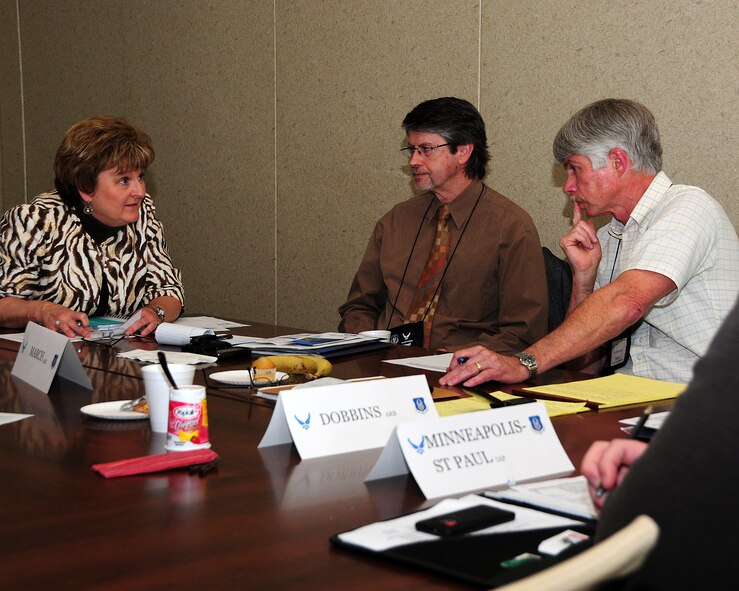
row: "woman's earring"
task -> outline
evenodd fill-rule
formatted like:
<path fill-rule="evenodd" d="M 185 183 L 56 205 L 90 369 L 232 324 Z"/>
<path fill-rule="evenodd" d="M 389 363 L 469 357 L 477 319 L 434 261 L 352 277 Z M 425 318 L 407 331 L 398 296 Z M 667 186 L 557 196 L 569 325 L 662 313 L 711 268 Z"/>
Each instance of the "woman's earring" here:
<path fill-rule="evenodd" d="M 93 213 L 93 209 L 91 205 L 91 203 L 85 203 L 83 210 L 83 213 L 87 215 L 91 215 Z"/>

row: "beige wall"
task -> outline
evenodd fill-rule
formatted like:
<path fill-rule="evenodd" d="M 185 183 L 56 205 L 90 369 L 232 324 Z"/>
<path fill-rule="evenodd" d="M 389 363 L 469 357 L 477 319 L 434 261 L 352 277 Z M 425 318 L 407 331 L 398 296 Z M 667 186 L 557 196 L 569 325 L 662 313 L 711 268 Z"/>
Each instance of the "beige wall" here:
<path fill-rule="evenodd" d="M 86 116 L 103 113 L 123 114 L 152 134 L 158 157 L 147 175 L 174 259 L 183 271 L 190 311 L 331 330 L 375 220 L 393 204 L 412 195 L 400 150 L 404 138 L 399 124 L 407 111 L 426 98 L 454 94 L 478 105 L 487 123 L 492 155 L 488 183 L 531 211 L 545 245 L 553 248 L 568 225 L 568 205 L 559 188 L 562 173 L 551 163 L 551 139 L 568 116 L 587 102 L 610 95 L 638 99 L 653 109 L 662 130 L 666 169 L 674 181 L 703 186 L 723 204 L 736 227 L 738 220 L 736 154 L 737 7 L 732 0 L 705 2 L 655 0 L 617 5 L 608 2 L 435 0 L 421 4 L 408 0 L 156 0 L 150 1 L 0 0 L 0 196 L 4 210 L 52 186 L 52 159 L 60 138 L 71 124 Z"/>

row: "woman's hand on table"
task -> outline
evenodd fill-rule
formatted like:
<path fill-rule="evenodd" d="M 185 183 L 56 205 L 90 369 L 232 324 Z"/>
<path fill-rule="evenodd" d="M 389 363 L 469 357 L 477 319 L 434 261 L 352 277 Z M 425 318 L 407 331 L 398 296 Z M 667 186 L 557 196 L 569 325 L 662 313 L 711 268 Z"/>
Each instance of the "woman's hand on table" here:
<path fill-rule="evenodd" d="M 88 316 L 82 312 L 76 312 L 62 305 L 43 301 L 38 301 L 39 309 L 35 319 L 39 322 L 46 328 L 63 334 L 70 338 L 78 336 L 86 337 L 93 331 L 89 326 Z"/>
<path fill-rule="evenodd" d="M 161 321 L 155 310 L 150 307 L 145 306 L 140 309 L 141 317 L 126 330 L 126 336 L 130 336 L 134 334 L 144 337 L 151 335 L 155 332 Z"/>

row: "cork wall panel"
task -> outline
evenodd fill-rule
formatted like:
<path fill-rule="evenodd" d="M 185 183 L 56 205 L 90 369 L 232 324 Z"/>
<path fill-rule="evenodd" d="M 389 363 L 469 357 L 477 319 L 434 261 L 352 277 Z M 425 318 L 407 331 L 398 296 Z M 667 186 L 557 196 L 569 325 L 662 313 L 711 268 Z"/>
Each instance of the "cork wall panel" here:
<path fill-rule="evenodd" d="M 124 115 L 127 91 L 123 49 L 125 44 L 126 26 L 122 19 L 124 3 L 115 1 L 96 4 L 95 10 L 91 10 L 89 3 L 66 1 L 52 4 L 41 1 L 25 1 L 20 3 L 20 17 L 25 125 L 25 141 L 29 200 L 39 193 L 53 189 L 53 164 L 55 153 L 66 130 L 76 122 L 86 117 L 104 114 Z"/>
<path fill-rule="evenodd" d="M 0 61 L 0 210 L 4 211 L 10 207 L 24 202 L 25 192 L 23 153 L 22 96 L 18 42 L 19 34 L 19 21 L 15 2 L 0 1 L 0 53 L 3 57 Z"/>
<path fill-rule="evenodd" d="M 476 102 L 478 71 L 477 37 L 479 4 L 471 1 L 425 3 L 421 11 L 416 3 L 376 0 L 368 3 L 337 1 L 284 1 L 277 2 L 277 63 L 278 315 L 282 322 L 318 329 L 335 329 L 339 319 L 337 308 L 344 300 L 376 220 L 395 203 L 413 196 L 412 187 L 407 171 L 407 160 L 399 152 L 405 138 L 400 123 L 407 112 L 423 100 L 452 94 Z"/>
<path fill-rule="evenodd" d="M 273 11 L 271 2 L 243 2 L 239 0 L 223 0 L 215 2 L 183 1 L 134 2 L 132 9 L 137 16 L 136 43 L 126 51 L 131 86 L 135 88 L 128 100 L 129 111 L 156 136 L 157 156 L 155 176 L 158 210 L 165 221 L 169 247 L 184 275 L 188 311 L 269 322 L 274 322 L 274 235 L 274 154 Z"/>
<path fill-rule="evenodd" d="M 722 203 L 735 227 L 739 221 L 735 151 L 737 132 L 736 108 L 737 52 L 736 40 L 737 6 L 729 0 L 717 0 L 713 2 L 665 1 L 630 3 L 627 7 L 600 0 L 585 4 L 569 0 L 553 3 L 534 0 L 512 3 L 484 3 L 482 23 L 483 66 L 481 79 L 482 111 L 490 126 L 493 185 L 531 211 L 544 243 L 559 252 L 558 239 L 568 228 L 572 209 L 561 191 L 562 168 L 553 164 L 551 143 L 560 126 L 578 109 L 595 100 L 608 97 L 629 98 L 640 101 L 653 111 L 661 132 L 664 154 L 663 167 L 674 182 L 702 186 Z"/>

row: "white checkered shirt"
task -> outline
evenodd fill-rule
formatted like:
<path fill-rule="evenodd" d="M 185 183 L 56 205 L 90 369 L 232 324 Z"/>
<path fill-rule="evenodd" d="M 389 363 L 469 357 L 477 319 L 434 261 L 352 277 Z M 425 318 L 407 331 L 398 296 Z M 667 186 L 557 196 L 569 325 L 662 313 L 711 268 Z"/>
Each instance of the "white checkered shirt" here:
<path fill-rule="evenodd" d="M 625 226 L 615 219 L 597 232 L 604 253 L 599 265 L 595 288 L 605 285 L 625 270 L 638 269 L 660 273 L 673 281 L 678 289 L 653 305 L 632 337 L 629 363 L 620 371 L 649 378 L 686 383 L 691 380 L 693 365 L 704 354 L 718 328 L 733 306 L 739 293 L 739 243 L 735 230 L 720 204 L 704 191 L 696 187 L 672 184 L 664 172 L 660 172 L 654 179 L 634 209 Z M 622 243 L 616 257 L 620 234 Z"/>

